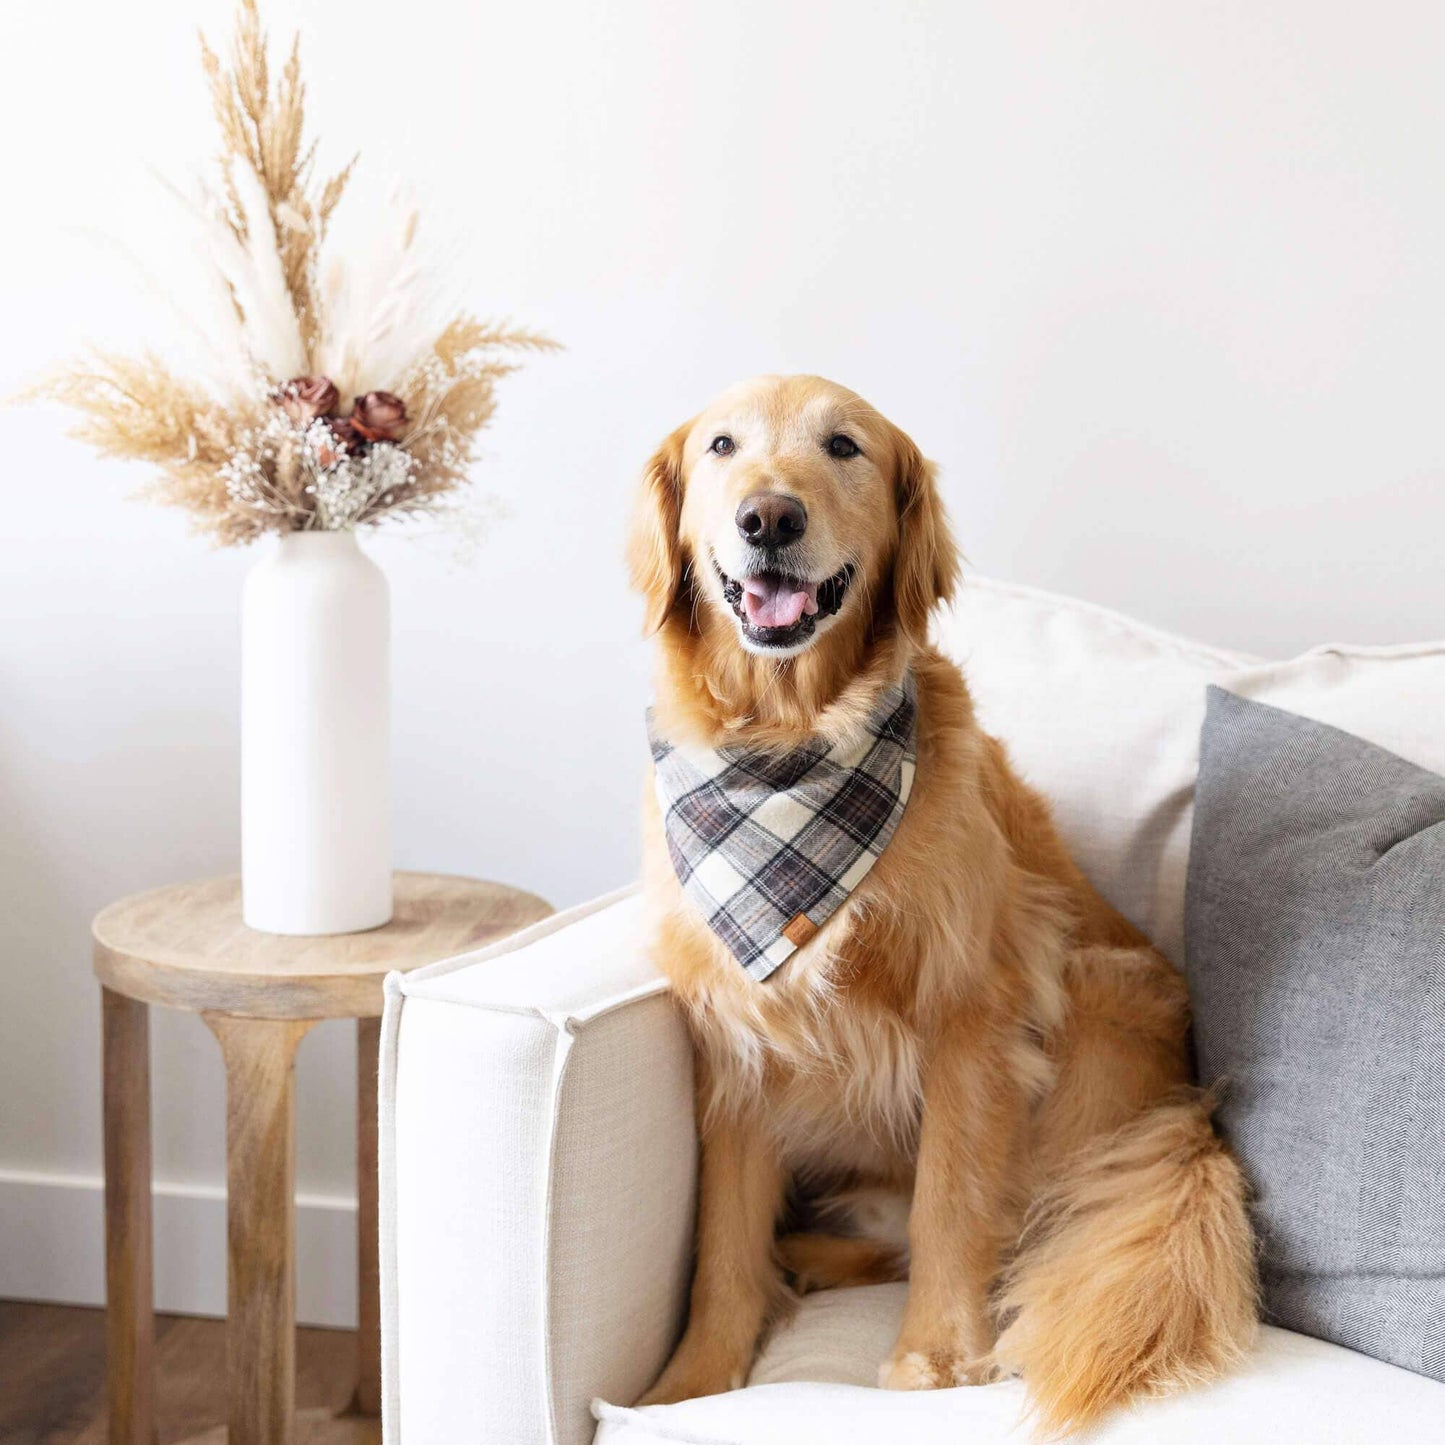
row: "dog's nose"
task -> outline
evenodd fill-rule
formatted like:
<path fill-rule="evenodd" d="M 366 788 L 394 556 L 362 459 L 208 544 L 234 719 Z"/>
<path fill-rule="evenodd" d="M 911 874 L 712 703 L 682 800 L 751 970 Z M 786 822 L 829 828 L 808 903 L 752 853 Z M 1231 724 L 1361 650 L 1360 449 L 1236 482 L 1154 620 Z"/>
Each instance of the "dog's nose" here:
<path fill-rule="evenodd" d="M 778 492 L 760 492 L 745 498 L 738 508 L 735 519 L 738 530 L 744 540 L 754 545 L 771 550 L 787 546 L 799 540 L 806 530 L 807 514 L 803 504 L 795 498 Z"/>

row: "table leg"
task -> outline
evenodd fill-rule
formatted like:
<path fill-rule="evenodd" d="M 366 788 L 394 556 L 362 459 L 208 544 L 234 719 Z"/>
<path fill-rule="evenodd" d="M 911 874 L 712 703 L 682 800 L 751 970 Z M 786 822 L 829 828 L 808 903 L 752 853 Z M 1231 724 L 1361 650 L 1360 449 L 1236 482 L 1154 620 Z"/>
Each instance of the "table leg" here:
<path fill-rule="evenodd" d="M 295 1338 L 294 1062 L 296 1048 L 313 1021 L 259 1020 L 209 1012 L 203 1015 L 221 1045 L 227 1074 L 228 1359 L 228 1445 L 294 1445 Z"/>
<path fill-rule="evenodd" d="M 109 1434 L 112 1445 L 154 1445 L 154 1345 L 151 1142 L 148 1005 L 102 987 L 103 1104 L 106 1250 L 106 1340 Z"/>
<path fill-rule="evenodd" d="M 359 1327 L 358 1378 L 353 1408 L 362 1415 L 379 1416 L 381 1405 L 380 1324 L 377 1153 L 377 1075 L 380 1040 L 380 1018 L 361 1018 L 357 1024 L 357 1064 L 358 1320 Z"/>

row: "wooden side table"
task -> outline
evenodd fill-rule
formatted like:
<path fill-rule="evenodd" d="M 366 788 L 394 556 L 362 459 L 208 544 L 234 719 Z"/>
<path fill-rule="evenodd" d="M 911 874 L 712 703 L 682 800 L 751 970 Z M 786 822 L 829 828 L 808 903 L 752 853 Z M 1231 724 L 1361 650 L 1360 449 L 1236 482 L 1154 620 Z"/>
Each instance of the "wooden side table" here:
<path fill-rule="evenodd" d="M 397 873 L 393 922 L 361 934 L 293 938 L 253 932 L 242 924 L 239 879 L 233 877 L 178 885 L 120 900 L 94 919 L 94 971 L 102 986 L 109 1436 L 112 1445 L 153 1445 L 154 1411 L 151 1156 L 148 1004 L 198 1011 L 220 1043 L 227 1076 L 228 1373 L 230 1445 L 291 1445 L 295 1438 L 294 1056 L 299 1041 L 318 1020 L 357 1018 L 359 1367 L 353 1414 L 379 1415 L 380 1383 L 376 1152 L 378 1051 L 384 975 L 411 969 L 498 939 L 551 913 L 550 907 L 532 894 L 492 883 L 441 875 Z"/>

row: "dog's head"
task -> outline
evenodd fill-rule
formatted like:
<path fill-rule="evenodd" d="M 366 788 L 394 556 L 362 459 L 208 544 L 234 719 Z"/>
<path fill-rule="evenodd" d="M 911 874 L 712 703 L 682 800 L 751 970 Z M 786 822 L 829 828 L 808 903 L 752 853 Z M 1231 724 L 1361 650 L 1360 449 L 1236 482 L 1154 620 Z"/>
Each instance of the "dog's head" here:
<path fill-rule="evenodd" d="M 665 440 L 645 470 L 630 550 L 633 582 L 646 599 L 649 633 L 676 615 L 690 626 L 723 619 L 743 650 L 775 659 L 799 656 L 849 619 L 874 624 L 893 622 L 906 637 L 921 643 L 933 608 L 952 594 L 958 560 L 929 465 L 909 438 L 853 392 L 818 377 L 761 377 L 734 387 Z"/>

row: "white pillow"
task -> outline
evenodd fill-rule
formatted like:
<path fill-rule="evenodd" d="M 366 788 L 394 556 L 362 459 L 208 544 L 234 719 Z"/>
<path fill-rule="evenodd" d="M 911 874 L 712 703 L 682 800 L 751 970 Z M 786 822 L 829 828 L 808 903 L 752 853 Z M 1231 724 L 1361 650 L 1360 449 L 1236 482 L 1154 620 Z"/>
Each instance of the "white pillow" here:
<path fill-rule="evenodd" d="M 1343 730 L 1389 750 L 1422 767 L 1445 774 L 1445 642 L 1384 647 L 1325 645 L 1287 662 L 1256 664 L 1222 677 L 1221 685 L 1240 696 L 1300 714 Z"/>
<path fill-rule="evenodd" d="M 1256 659 L 1178 638 L 1098 606 L 1024 587 L 973 577 L 938 628 L 939 643 L 963 668 L 985 729 L 1002 739 L 1021 775 L 1047 797 L 1073 855 L 1100 891 L 1177 963 L 1182 964 L 1184 894 L 1192 800 L 1206 688 Z"/>
<path fill-rule="evenodd" d="M 1324 645 L 1289 661 L 1271 662 L 1189 641 L 1091 604 L 1012 584 L 972 577 L 937 631 L 940 645 L 964 668 L 983 726 L 1003 740 L 1020 773 L 1050 800 L 1063 837 L 1094 885 L 1177 963 L 1183 963 L 1183 907 L 1199 740 L 1208 683 L 1340 727 L 1435 771 L 1445 771 L 1445 643 L 1383 647 Z"/>

